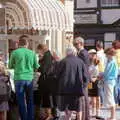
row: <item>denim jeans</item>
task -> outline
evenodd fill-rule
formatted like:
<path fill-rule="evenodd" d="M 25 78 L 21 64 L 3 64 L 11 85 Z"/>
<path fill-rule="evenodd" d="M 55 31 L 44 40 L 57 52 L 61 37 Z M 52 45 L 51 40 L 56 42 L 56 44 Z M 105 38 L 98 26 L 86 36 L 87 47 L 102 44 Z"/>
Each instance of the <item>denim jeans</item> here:
<path fill-rule="evenodd" d="M 116 104 L 119 104 L 120 102 L 120 76 L 119 74 L 117 81 L 116 79 L 116 83 L 114 91 L 114 96 Z"/>
<path fill-rule="evenodd" d="M 15 81 L 15 87 L 17 100 L 20 114 L 21 120 L 34 120 L 34 111 L 33 96 L 33 82 L 31 81 L 21 80 L 17 80 L 19 81 Z"/>

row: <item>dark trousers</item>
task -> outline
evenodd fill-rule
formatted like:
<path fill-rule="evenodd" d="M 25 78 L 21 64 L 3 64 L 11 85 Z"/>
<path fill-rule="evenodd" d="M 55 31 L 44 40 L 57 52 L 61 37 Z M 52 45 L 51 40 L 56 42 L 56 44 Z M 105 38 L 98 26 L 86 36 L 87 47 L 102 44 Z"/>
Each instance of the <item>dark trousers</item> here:
<path fill-rule="evenodd" d="M 20 81 L 15 81 L 16 96 L 18 104 L 20 114 L 21 120 L 34 120 L 34 111 L 33 96 L 33 85 L 32 81 L 18 80 Z"/>
<path fill-rule="evenodd" d="M 88 89 L 86 89 L 88 88 L 84 89 L 84 97 L 85 101 L 83 101 L 84 103 L 83 102 L 84 105 L 84 109 L 83 107 L 84 111 L 83 109 L 83 115 L 82 120 L 90 120 L 89 108 L 89 104 L 88 93 Z"/>

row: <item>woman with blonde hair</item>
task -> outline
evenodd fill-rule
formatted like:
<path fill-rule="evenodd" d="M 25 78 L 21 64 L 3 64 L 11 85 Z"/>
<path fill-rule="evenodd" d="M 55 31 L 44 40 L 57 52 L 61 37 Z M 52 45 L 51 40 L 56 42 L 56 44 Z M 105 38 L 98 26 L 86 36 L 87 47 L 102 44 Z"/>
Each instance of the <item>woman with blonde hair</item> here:
<path fill-rule="evenodd" d="M 89 97 L 91 97 L 92 107 L 92 116 L 95 117 L 97 118 L 95 119 L 102 119 L 102 117 L 100 117 L 100 94 L 98 85 L 99 81 L 98 77 L 99 75 L 99 69 L 98 65 L 100 61 L 98 60 L 97 55 L 97 51 L 94 49 L 89 50 L 88 52 L 90 56 L 90 63 L 91 63 L 89 67 L 89 71 L 91 79 L 91 83 L 90 84 L 89 82 L 90 86 L 88 86 L 89 91 L 88 94 L 89 92 Z"/>

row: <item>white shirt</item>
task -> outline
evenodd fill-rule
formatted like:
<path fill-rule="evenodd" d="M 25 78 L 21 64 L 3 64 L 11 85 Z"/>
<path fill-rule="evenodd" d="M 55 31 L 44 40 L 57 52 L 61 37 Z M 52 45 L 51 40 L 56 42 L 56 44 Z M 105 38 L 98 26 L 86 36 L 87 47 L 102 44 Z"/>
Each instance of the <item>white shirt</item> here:
<path fill-rule="evenodd" d="M 97 56 L 98 58 L 101 62 L 102 63 L 105 65 L 106 65 L 107 60 L 106 56 L 104 52 L 104 50 L 99 50 L 101 51 L 97 51 Z"/>

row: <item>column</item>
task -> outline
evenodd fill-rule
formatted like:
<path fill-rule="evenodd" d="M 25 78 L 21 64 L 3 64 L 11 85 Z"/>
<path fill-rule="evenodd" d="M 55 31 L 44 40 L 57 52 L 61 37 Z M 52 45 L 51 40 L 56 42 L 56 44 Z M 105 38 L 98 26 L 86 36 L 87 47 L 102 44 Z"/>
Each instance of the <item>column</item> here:
<path fill-rule="evenodd" d="M 64 58 L 65 54 L 66 45 L 65 42 L 66 42 L 65 39 L 66 41 L 65 35 L 65 31 L 62 31 L 62 55 Z"/>
<path fill-rule="evenodd" d="M 62 54 L 62 38 L 63 40 L 62 35 L 62 31 L 58 30 L 57 33 L 56 46 L 57 50 L 60 54 L 61 57 Z"/>

